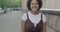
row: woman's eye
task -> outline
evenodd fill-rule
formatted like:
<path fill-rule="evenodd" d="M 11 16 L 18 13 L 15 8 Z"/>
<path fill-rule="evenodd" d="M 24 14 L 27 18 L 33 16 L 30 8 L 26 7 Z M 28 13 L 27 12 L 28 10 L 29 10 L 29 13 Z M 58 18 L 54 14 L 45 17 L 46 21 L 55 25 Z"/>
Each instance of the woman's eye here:
<path fill-rule="evenodd" d="M 35 5 L 33 4 L 37 5 L 39 3 L 31 3 L 31 5 Z"/>
<path fill-rule="evenodd" d="M 35 3 L 36 6 L 38 3 Z"/>
<path fill-rule="evenodd" d="M 34 3 L 37 5 L 39 3 Z"/>

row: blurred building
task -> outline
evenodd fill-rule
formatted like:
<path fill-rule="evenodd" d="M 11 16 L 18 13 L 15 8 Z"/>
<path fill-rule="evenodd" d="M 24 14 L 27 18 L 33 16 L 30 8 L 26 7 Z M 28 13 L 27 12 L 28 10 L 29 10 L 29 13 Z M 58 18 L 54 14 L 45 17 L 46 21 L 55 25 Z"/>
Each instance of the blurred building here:
<path fill-rule="evenodd" d="M 43 5 L 42 8 L 54 9 L 60 9 L 60 0 L 41 0 L 43 1 Z M 22 8 L 26 8 L 26 4 L 27 0 L 22 0 Z"/>

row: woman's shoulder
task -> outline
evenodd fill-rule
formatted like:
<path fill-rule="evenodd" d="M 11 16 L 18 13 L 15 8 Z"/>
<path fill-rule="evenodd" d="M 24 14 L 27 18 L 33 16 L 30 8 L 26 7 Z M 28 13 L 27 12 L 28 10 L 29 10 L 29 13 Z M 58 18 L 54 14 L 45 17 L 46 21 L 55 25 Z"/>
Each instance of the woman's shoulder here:
<path fill-rule="evenodd" d="M 46 22 L 46 16 L 43 12 L 42 14 L 42 18 L 44 23 Z"/>
<path fill-rule="evenodd" d="M 43 13 L 39 13 L 43 16 L 45 16 L 45 14 Z"/>
<path fill-rule="evenodd" d="M 24 20 L 24 22 L 27 18 L 27 14 L 25 12 L 22 16 L 22 20 Z"/>

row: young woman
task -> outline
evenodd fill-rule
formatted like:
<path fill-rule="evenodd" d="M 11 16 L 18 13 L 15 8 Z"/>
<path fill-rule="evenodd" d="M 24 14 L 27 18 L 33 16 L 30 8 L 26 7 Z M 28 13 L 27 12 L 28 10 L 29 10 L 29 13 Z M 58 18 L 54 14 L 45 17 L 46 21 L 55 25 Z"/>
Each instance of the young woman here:
<path fill-rule="evenodd" d="M 46 32 L 46 17 L 44 16 L 45 15 L 40 12 L 39 11 L 39 10 L 42 6 L 42 0 L 28 0 L 27 3 L 27 7 L 30 11 L 28 13 L 24 13 L 24 15 L 22 17 L 21 30 L 23 32 Z"/>

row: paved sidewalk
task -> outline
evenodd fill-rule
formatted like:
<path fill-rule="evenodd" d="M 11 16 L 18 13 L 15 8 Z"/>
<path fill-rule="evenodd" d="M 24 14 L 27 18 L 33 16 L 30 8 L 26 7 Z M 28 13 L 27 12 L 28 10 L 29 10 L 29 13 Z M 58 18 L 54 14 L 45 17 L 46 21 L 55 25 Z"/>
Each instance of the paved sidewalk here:
<path fill-rule="evenodd" d="M 46 27 L 46 32 L 56 32 L 56 31 L 47 26 Z"/>
<path fill-rule="evenodd" d="M 20 25 L 21 21 L 21 18 L 23 14 L 23 12 L 21 11 L 11 11 L 7 13 L 0 16 L 0 32 L 21 32 L 21 23 Z M 57 32 L 48 27 L 46 27 L 46 32 Z"/>

